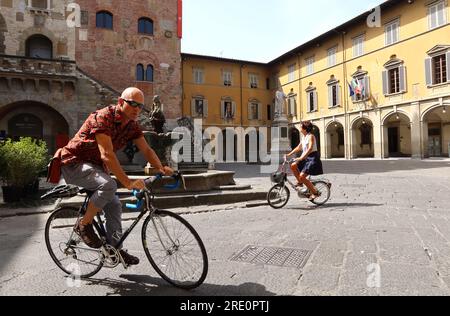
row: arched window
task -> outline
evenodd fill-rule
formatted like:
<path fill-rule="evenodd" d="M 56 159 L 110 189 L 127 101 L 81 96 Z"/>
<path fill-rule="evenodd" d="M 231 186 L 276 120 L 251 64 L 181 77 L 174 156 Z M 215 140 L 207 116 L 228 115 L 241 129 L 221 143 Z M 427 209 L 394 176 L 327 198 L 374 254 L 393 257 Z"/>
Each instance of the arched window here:
<path fill-rule="evenodd" d="M 26 56 L 29 57 L 47 59 L 53 59 L 53 45 L 51 40 L 43 35 L 37 34 L 33 35 L 26 40 Z"/>
<path fill-rule="evenodd" d="M 96 27 L 98 28 L 113 29 L 113 15 L 110 13 L 106 11 L 101 11 L 96 13 Z"/>
<path fill-rule="evenodd" d="M 148 65 L 146 71 L 146 81 L 153 82 L 154 80 L 154 67 L 152 65 Z"/>
<path fill-rule="evenodd" d="M 138 33 L 143 34 L 153 35 L 153 22 L 151 19 L 147 18 L 140 18 L 138 21 Z"/>
<path fill-rule="evenodd" d="M 139 81 L 144 81 L 144 66 L 142 64 L 138 64 L 136 68 L 136 80 Z"/>

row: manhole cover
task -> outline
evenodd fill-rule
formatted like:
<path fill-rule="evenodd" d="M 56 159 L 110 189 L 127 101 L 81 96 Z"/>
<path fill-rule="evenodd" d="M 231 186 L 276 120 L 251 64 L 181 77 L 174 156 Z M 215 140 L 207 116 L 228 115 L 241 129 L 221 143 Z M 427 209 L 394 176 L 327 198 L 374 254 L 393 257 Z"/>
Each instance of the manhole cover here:
<path fill-rule="evenodd" d="M 303 268 L 304 267 L 312 252 L 311 250 L 294 249 L 270 247 L 251 246 L 246 247 L 245 249 L 230 259 L 232 261 L 276 266 L 285 267 Z"/>

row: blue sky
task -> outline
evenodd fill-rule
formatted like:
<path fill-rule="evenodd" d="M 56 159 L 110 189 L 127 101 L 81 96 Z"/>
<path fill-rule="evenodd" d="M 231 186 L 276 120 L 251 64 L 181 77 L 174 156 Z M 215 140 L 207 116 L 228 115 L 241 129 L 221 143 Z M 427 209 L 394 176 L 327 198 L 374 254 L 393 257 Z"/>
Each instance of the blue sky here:
<path fill-rule="evenodd" d="M 314 38 L 372 8 L 383 2 L 382 0 L 316 0 L 312 1 L 298 0 L 183 0 L 183 29 L 182 52 L 196 54 L 262 62 L 268 62 L 309 40 Z"/>

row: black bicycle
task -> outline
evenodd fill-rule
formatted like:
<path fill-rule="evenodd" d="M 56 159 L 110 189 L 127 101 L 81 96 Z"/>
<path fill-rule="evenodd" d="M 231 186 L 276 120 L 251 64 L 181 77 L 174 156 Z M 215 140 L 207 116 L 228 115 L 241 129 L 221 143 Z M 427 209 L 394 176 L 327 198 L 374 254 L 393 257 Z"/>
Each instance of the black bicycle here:
<path fill-rule="evenodd" d="M 116 236 L 119 241 L 117 247 L 113 247 L 107 243 L 104 220 L 99 212 L 93 224 L 103 242 L 103 246 L 99 249 L 88 248 L 74 230 L 75 225 L 85 213 L 91 196 L 94 192 L 72 186 L 58 186 L 40 198 L 44 199 L 70 197 L 80 194 L 86 194 L 85 201 L 79 209 L 72 207 L 63 207 L 55 210 L 47 221 L 45 229 L 45 242 L 51 257 L 59 268 L 67 274 L 73 277 L 88 278 L 94 276 L 102 267 L 114 268 L 121 264 L 126 268 L 128 268 L 118 250 L 141 219 L 148 214 L 143 224 L 141 235 L 143 247 L 147 257 L 153 267 L 162 278 L 176 287 L 184 289 L 193 289 L 201 285 L 207 276 L 208 268 L 208 260 L 206 250 L 202 241 L 195 229 L 182 217 L 169 211 L 156 209 L 152 204 L 154 197 L 152 186 L 164 178 L 160 175 L 145 180 L 146 188 L 142 191 L 134 191 L 133 195 L 137 198 L 138 204 L 127 204 L 126 207 L 140 212 L 139 216 L 122 236 Z M 176 183 L 163 186 L 168 189 L 176 189 L 185 184 L 181 173 L 176 173 L 172 178 Z"/>
<path fill-rule="evenodd" d="M 267 200 L 270 206 L 275 209 L 281 209 L 289 202 L 290 196 L 290 191 L 287 185 L 289 184 L 296 193 L 300 199 L 310 199 L 311 195 L 307 188 L 300 188 L 288 179 L 288 175 L 287 166 L 295 161 L 293 160 L 289 161 L 285 159 L 277 172 L 271 175 L 271 181 L 275 183 L 275 184 L 269 191 L 267 195 Z M 327 203 L 331 194 L 331 182 L 325 179 L 311 180 L 311 176 L 309 179 L 318 192 L 317 197 L 309 201 L 317 206 L 321 206 Z"/>

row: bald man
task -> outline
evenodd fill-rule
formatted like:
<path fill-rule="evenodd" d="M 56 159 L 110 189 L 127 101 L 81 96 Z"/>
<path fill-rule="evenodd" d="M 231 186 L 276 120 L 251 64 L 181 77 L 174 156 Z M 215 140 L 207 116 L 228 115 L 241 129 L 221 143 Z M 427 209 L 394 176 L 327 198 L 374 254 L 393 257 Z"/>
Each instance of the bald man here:
<path fill-rule="evenodd" d="M 85 215 L 77 224 L 75 231 L 89 247 L 98 249 L 102 247 L 102 242 L 95 232 L 92 223 L 97 213 L 104 210 L 106 219 L 107 242 L 115 248 L 122 234 L 121 216 L 122 212 L 122 204 L 116 195 L 117 187 L 116 181 L 110 177 L 110 172 L 114 174 L 123 186 L 130 190 L 136 189 L 141 191 L 145 186 L 143 180 L 132 181 L 125 173 L 119 162 L 115 153 L 125 147 L 129 141 L 133 141 L 150 164 L 163 174 L 170 174 L 174 172 L 169 168 L 163 166 L 155 153 L 147 143 L 137 122 L 138 117 L 144 106 L 144 94 L 138 88 L 127 88 L 120 97 L 117 105 L 104 108 L 95 112 L 90 115 L 73 139 L 62 149 L 61 156 L 62 167 L 61 172 L 66 182 L 95 192 L 92 196 Z M 139 264 L 139 259 L 120 249 L 120 253 L 127 265 L 135 265 Z"/>

